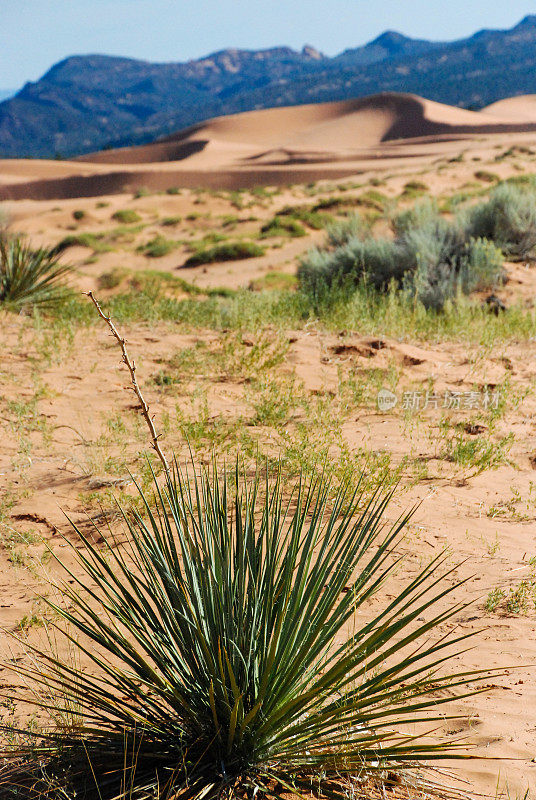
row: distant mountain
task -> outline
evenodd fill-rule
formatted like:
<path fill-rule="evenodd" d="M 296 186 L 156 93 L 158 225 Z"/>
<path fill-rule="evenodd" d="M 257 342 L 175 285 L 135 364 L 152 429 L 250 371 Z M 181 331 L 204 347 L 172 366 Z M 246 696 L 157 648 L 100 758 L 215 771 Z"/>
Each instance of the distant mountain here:
<path fill-rule="evenodd" d="M 108 147 L 143 143 L 218 115 L 268 107 L 347 99 L 385 91 L 411 92 L 452 105 L 477 108 L 511 95 L 536 93 L 536 16 L 528 16 L 512 29 L 504 31 L 483 30 L 466 39 L 446 43 L 412 39 L 390 30 L 362 47 L 347 50 L 330 59 L 308 44 L 300 53 L 284 46 L 262 51 L 224 50 L 198 60 L 181 63 L 157 64 L 124 58 L 95 55 L 69 57 L 54 66 L 37 82 L 27 84 L 14 97 L 0 102 L 0 157 L 34 156 L 39 157 L 70 156 Z"/>
<path fill-rule="evenodd" d="M 11 97 L 16 94 L 16 90 L 14 89 L 0 89 L 0 101 L 4 100 Z"/>
<path fill-rule="evenodd" d="M 370 43 L 354 49 L 349 49 L 332 59 L 334 63 L 350 65 L 354 67 L 380 63 L 390 59 L 408 56 L 414 57 L 446 45 L 440 43 L 436 43 L 425 40 L 412 39 L 394 31 L 386 31 Z"/>

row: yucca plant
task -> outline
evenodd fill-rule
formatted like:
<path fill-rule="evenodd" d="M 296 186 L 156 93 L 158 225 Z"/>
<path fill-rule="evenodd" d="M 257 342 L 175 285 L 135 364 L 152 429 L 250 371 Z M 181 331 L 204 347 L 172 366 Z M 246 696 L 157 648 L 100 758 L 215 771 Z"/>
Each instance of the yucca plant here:
<path fill-rule="evenodd" d="M 129 535 L 120 543 L 109 535 L 101 546 L 78 530 L 80 542 L 73 546 L 77 565 L 67 571 L 60 590 L 67 603 L 50 606 L 64 622 L 64 634 L 87 666 L 32 648 L 32 665 L 18 669 L 36 688 L 37 705 L 63 715 L 57 725 L 39 733 L 28 749 L 12 753 L 4 770 L 2 797 L 107 798 L 245 797 L 285 795 L 311 791 L 334 799 L 347 796 L 347 785 L 402 774 L 430 758 L 455 757 L 453 746 L 414 732 L 420 722 L 428 731 L 434 720 L 444 720 L 445 687 L 461 686 L 460 695 L 467 695 L 475 673 L 440 675 L 440 667 L 463 646 L 466 635 L 449 638 L 428 636 L 462 608 L 458 604 L 445 610 L 443 601 L 455 587 L 442 583 L 440 556 L 427 565 L 381 607 L 369 603 L 397 568 L 396 548 L 411 513 L 387 529 L 383 522 L 393 494 L 377 492 L 371 498 L 347 485 L 333 492 L 325 478 L 302 480 L 284 500 L 283 480 L 246 479 L 237 468 L 231 475 L 182 476 L 175 464 L 173 474 L 151 500 L 143 496 L 145 513 L 123 515 Z"/>
<path fill-rule="evenodd" d="M 45 305 L 55 303 L 63 297 L 65 290 L 61 280 L 69 270 L 67 266 L 60 264 L 57 256 L 45 248 L 33 249 L 20 237 L 0 233 L 0 304 L 15 308 L 26 306 Z"/>

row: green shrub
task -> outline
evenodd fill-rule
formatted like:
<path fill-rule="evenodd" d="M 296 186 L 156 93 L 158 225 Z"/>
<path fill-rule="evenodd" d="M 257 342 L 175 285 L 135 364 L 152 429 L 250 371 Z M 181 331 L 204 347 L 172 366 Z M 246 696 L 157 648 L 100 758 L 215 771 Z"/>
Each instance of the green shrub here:
<path fill-rule="evenodd" d="M 401 194 L 402 198 L 413 198 L 418 197 L 424 194 L 429 191 L 429 187 L 425 183 L 415 180 L 413 180 L 406 183 Z"/>
<path fill-rule="evenodd" d="M 303 223 L 314 230 L 319 230 L 325 227 L 332 219 L 331 215 L 317 212 L 308 206 L 285 206 L 277 212 L 277 217 L 289 216 Z"/>
<path fill-rule="evenodd" d="M 177 247 L 177 242 L 167 239 L 160 235 L 159 234 L 140 248 L 147 257 L 154 258 L 162 257 L 167 255 Z"/>
<path fill-rule="evenodd" d="M 0 205 L 0 236 L 5 235 L 7 230 L 9 226 L 9 215 L 7 211 Z"/>
<path fill-rule="evenodd" d="M 82 220 L 86 215 L 86 212 L 83 210 L 74 210 L 72 215 L 75 220 L 78 221 Z"/>
<path fill-rule="evenodd" d="M 348 206 L 352 202 L 351 198 L 344 197 L 330 196 L 332 197 L 322 198 L 310 209 L 314 212 L 328 210 L 333 210 L 339 208 Z"/>
<path fill-rule="evenodd" d="M 441 556 L 424 566 L 402 588 L 383 602 L 376 596 L 397 568 L 396 548 L 410 516 L 401 517 L 391 529 L 383 527 L 391 496 L 378 493 L 370 499 L 346 486 L 335 493 L 324 479 L 301 483 L 284 499 L 282 478 L 261 490 L 262 481 L 243 478 L 238 468 L 232 477 L 207 477 L 194 466 L 191 477 L 176 473 L 150 502 L 142 495 L 144 518 L 134 512 L 124 515 L 128 541 L 103 533 L 99 543 L 80 532 L 66 565 L 62 591 L 65 603 L 46 602 L 64 625 L 71 658 L 34 650 L 29 665 L 16 664 L 17 672 L 32 683 L 34 704 L 52 709 L 61 722 L 41 735 L 35 730 L 27 749 L 18 745 L 11 764 L 4 747 L 0 781 L 5 785 L 55 790 L 54 797 L 95 796 L 102 800 L 140 798 L 266 797 L 279 798 L 288 791 L 345 799 L 354 781 L 381 783 L 395 772 L 410 775 L 416 762 L 456 757 L 456 745 L 415 733 L 414 723 L 445 722 L 443 705 L 472 693 L 467 687 L 483 673 L 440 674 L 472 634 L 445 634 L 444 628 L 461 607 L 445 608 L 445 600 L 460 584 L 440 580 Z M 90 667 L 81 668 L 80 655 Z"/>
<path fill-rule="evenodd" d="M 139 187 L 141 188 L 137 189 L 133 195 L 133 199 L 140 199 L 145 197 L 150 196 L 151 193 L 149 189 L 145 187 Z"/>
<path fill-rule="evenodd" d="M 58 254 L 64 252 L 68 248 L 77 246 L 90 248 L 95 252 L 107 252 L 112 249 L 110 245 L 103 241 L 104 234 L 83 233 L 78 234 L 71 234 L 64 237 L 53 249 L 53 253 Z"/>
<path fill-rule="evenodd" d="M 262 256 L 265 252 L 264 248 L 251 241 L 240 241 L 238 242 L 226 242 L 207 248 L 199 250 L 187 259 L 184 265 L 186 267 L 192 267 L 204 264 L 218 262 L 238 260 Z"/>
<path fill-rule="evenodd" d="M 55 304 L 65 296 L 65 288 L 61 280 L 69 271 L 69 267 L 59 264 L 57 254 L 50 250 L 42 249 L 34 250 L 19 237 L 0 236 L 0 305 L 15 309 L 25 306 L 40 306 Z"/>
<path fill-rule="evenodd" d="M 183 219 L 179 216 L 169 216 L 171 217 L 166 217 L 163 219 L 161 224 L 164 226 L 175 226 L 179 224 L 182 220 Z"/>
<path fill-rule="evenodd" d="M 494 173 L 484 170 L 479 170 L 474 173 L 474 176 L 477 180 L 488 183 L 492 183 L 499 182 L 500 180 L 499 176 Z"/>
<path fill-rule="evenodd" d="M 460 221 L 451 222 L 440 216 L 434 203 L 425 201 L 391 219 L 395 239 L 375 238 L 366 232 L 359 217 L 351 219 L 328 230 L 328 248 L 311 250 L 302 260 L 298 269 L 299 286 L 317 303 L 326 301 L 334 291 L 339 300 L 342 293 L 350 296 L 364 279 L 374 289 L 386 290 L 393 282 L 427 308 L 440 309 L 459 292 L 469 292 L 477 288 L 490 288 L 498 283 L 502 274 L 502 254 L 492 243 L 468 238 Z"/>
<path fill-rule="evenodd" d="M 413 180 L 408 182 L 404 185 L 404 189 L 410 191 L 425 192 L 429 190 L 429 187 L 424 182 Z"/>
<path fill-rule="evenodd" d="M 360 206 L 383 212 L 391 202 L 390 198 L 375 189 L 373 189 L 364 193 L 355 199 L 355 203 Z"/>
<path fill-rule="evenodd" d="M 426 253 L 416 252 L 416 270 L 406 273 L 404 283 L 409 294 L 414 297 L 428 309 L 441 310 L 448 300 L 455 298 L 458 292 L 469 293 L 475 290 L 491 289 L 500 282 L 503 274 L 503 254 L 490 241 L 478 239 L 470 241 L 458 251 L 449 251 L 444 242 L 438 241 L 436 247 L 431 247 Z"/>
<path fill-rule="evenodd" d="M 122 224 L 134 224 L 140 222 L 141 218 L 139 214 L 135 211 L 131 209 L 123 209 L 115 212 L 112 216 L 112 218 Z"/>
<path fill-rule="evenodd" d="M 293 289 L 296 285 L 296 279 L 295 275 L 278 271 L 269 271 L 264 275 L 251 281 L 248 288 L 252 291 L 277 290 Z"/>
<path fill-rule="evenodd" d="M 127 271 L 123 268 L 114 268 L 113 270 L 103 273 L 98 277 L 97 282 L 99 289 L 108 290 L 113 289 L 120 285 L 127 275 Z"/>
<path fill-rule="evenodd" d="M 343 288 L 348 295 L 352 294 L 361 280 L 366 276 L 370 283 L 378 288 L 388 284 L 393 279 L 401 281 L 409 267 L 404 260 L 404 251 L 392 240 L 368 238 L 364 239 L 352 238 L 345 244 L 331 251 L 316 248 L 309 251 L 299 264 L 297 276 L 300 288 L 317 300 L 335 292 L 338 300 Z"/>
<path fill-rule="evenodd" d="M 358 214 L 353 214 L 345 219 L 332 222 L 327 228 L 327 239 L 330 246 L 337 247 L 347 244 L 350 239 L 363 239 L 370 234 L 370 225 Z"/>
<path fill-rule="evenodd" d="M 498 186 L 491 194 L 489 200 L 467 211 L 464 220 L 467 232 L 471 237 L 491 239 L 510 258 L 527 258 L 535 255 L 536 241 L 536 188 L 533 184 L 523 185 L 505 183 Z"/>
<path fill-rule="evenodd" d="M 261 228 L 261 237 L 264 238 L 279 236 L 301 237 L 306 235 L 306 231 L 298 221 L 292 217 L 279 216 L 275 216 L 267 222 Z"/>

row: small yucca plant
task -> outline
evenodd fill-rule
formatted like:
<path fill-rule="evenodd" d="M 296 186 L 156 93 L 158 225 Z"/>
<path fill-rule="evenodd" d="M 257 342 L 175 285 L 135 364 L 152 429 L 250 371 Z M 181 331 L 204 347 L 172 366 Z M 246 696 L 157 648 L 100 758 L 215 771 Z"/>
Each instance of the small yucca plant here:
<path fill-rule="evenodd" d="M 0 306 L 5 305 L 15 309 L 24 306 L 48 305 L 59 301 L 64 295 L 65 289 L 61 280 L 69 270 L 67 266 L 60 264 L 57 255 L 44 248 L 34 250 L 20 237 L 0 233 Z"/>
<path fill-rule="evenodd" d="M 456 587 L 444 587 L 438 574 L 442 558 L 433 560 L 381 607 L 368 603 L 391 576 L 399 560 L 394 551 L 409 517 L 404 515 L 388 531 L 382 522 L 392 494 L 378 492 L 370 499 L 346 486 L 333 493 L 325 478 L 300 482 L 284 500 L 281 476 L 272 483 L 244 479 L 238 469 L 230 476 L 183 477 L 177 468 L 151 503 L 143 497 L 146 513 L 123 516 L 129 535 L 123 544 L 107 536 L 102 546 L 78 532 L 84 548 L 75 549 L 77 566 L 67 571 L 61 591 L 67 603 L 51 606 L 65 623 L 65 636 L 87 665 L 83 668 L 45 652 L 33 650 L 33 665 L 19 670 L 37 686 L 37 704 L 55 713 L 65 708 L 61 724 L 37 736 L 29 749 L 17 752 L 19 784 L 10 766 L 4 769 L 4 797 L 38 797 L 163 798 L 272 797 L 310 791 L 333 798 L 346 797 L 348 784 L 402 773 L 429 758 L 454 757 L 452 745 L 432 742 L 427 735 L 416 736 L 415 724 L 444 720 L 445 686 L 468 686 L 475 673 L 440 676 L 438 669 L 467 637 L 426 637 L 460 609 L 431 610 Z"/>

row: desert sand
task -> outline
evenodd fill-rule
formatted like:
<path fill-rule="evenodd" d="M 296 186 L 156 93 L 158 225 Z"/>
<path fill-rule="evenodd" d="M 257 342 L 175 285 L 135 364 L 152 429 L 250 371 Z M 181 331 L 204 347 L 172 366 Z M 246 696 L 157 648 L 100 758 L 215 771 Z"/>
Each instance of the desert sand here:
<path fill-rule="evenodd" d="M 484 137 L 509 134 L 518 138 L 536 131 L 536 104 L 533 96 L 508 99 L 477 112 L 452 107 L 411 95 L 386 93 L 356 100 L 254 111 L 208 120 L 150 145 L 98 152 L 65 162 L 33 160 L 22 164 L 15 160 L 0 161 L 0 199 L 60 199 L 134 191 L 143 187 L 155 191 L 175 187 L 201 187 L 230 190 L 267 184 L 284 185 L 314 181 L 325 178 L 336 180 L 371 170 L 397 168 L 411 157 L 417 163 L 456 152 L 462 141 L 468 149 L 474 148 Z"/>
<path fill-rule="evenodd" d="M 455 619 L 458 631 L 480 631 L 471 650 L 453 660 L 454 668 L 500 668 L 502 673 L 478 685 L 487 691 L 454 705 L 461 718 L 439 726 L 450 740 L 466 737 L 478 759 L 456 767 L 469 797 L 520 796 L 536 788 L 536 609 L 513 613 L 503 603 L 491 612 L 485 601 L 497 587 L 507 594 L 531 575 L 531 559 L 536 556 L 536 342 L 530 338 L 489 342 L 388 335 L 384 331 L 326 330 L 320 324 L 282 331 L 268 324 L 261 330 L 222 331 L 148 320 L 122 325 L 165 446 L 187 457 L 177 420 L 205 423 L 208 439 L 201 442 L 205 457 L 212 441 L 220 453 L 231 447 L 238 430 L 252 431 L 272 453 L 297 439 L 299 426 L 311 423 L 303 406 L 294 407 L 280 427 L 255 424 L 256 387 L 263 377 L 199 366 L 169 387 L 155 379 L 180 353 L 216 352 L 225 342 L 240 361 L 256 342 L 281 343 L 286 356 L 268 375 L 274 386 L 286 387 L 294 380 L 301 397 L 341 419 L 330 448 L 335 458 L 341 441 L 353 455 L 365 448 L 380 459 L 389 456 L 393 469 L 409 456 L 414 467 L 404 472 L 390 518 L 417 502 L 421 503 L 402 548 L 408 559 L 388 592 L 394 592 L 418 566 L 446 548 L 448 566 L 460 565 L 450 579 L 469 579 L 456 598 L 473 602 Z M 459 110 L 409 96 L 385 95 L 349 102 L 252 112 L 209 121 L 150 146 L 97 153 L 74 161 L 0 161 L 0 194 L 14 230 L 24 232 L 34 244 L 54 245 L 67 235 L 91 234 L 108 247 L 71 246 L 62 257 L 74 267 L 71 283 L 78 291 L 94 290 L 103 300 L 137 285 L 148 272 L 182 277 L 204 292 L 217 287 L 258 290 L 274 279 L 293 277 L 300 253 L 324 238 L 324 231 L 308 229 L 303 237 L 260 239 L 260 227 L 283 207 L 345 198 L 342 208 L 368 211 L 371 192 L 401 208 L 427 193 L 439 201 L 472 202 L 498 180 L 536 172 L 536 102 L 533 97 L 505 100 L 479 112 Z M 0 502 L 1 628 L 13 632 L 40 610 L 34 595 L 42 589 L 42 569 L 55 571 L 44 561 L 41 537 L 61 556 L 68 551 L 61 535 L 72 536 L 65 514 L 89 532 L 92 523 L 116 525 L 110 493 L 134 494 L 127 470 L 141 471 L 147 440 L 113 342 L 99 323 L 86 327 L 0 312 L 2 355 L 0 359 Z M 490 442 L 513 435 L 508 457 L 483 472 L 454 464 L 445 456 L 441 409 L 430 408 L 411 414 L 399 404 L 388 414 L 379 413 L 373 387 L 395 379 L 399 399 L 405 391 L 483 391 L 492 386 L 505 392 L 506 406 Z M 266 254 L 247 260 L 182 269 L 194 245 L 216 235 L 262 241 Z M 506 264 L 509 282 L 497 292 L 504 302 L 530 312 L 535 306 L 536 270 L 532 264 Z M 173 239 L 171 250 L 158 258 L 147 257 L 146 245 L 158 235 Z M 350 403 L 340 384 L 350 376 L 364 386 L 366 398 Z M 449 418 L 453 431 L 462 428 L 473 415 L 454 411 Z M 120 227 L 113 214 L 135 210 L 138 222 Z M 29 641 L 39 641 L 40 627 L 28 625 Z M 313 449 L 326 423 L 309 433 Z M 0 679 L 5 688 L 14 677 L 3 668 Z M 487 437 L 490 420 L 477 418 Z"/>

